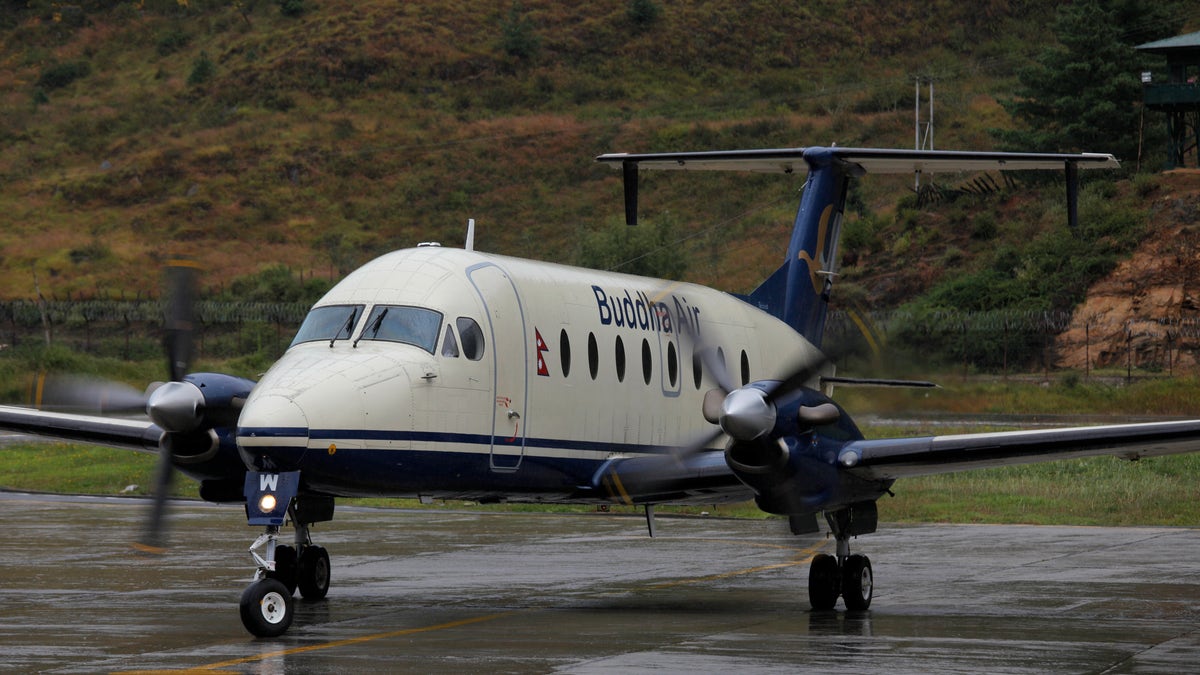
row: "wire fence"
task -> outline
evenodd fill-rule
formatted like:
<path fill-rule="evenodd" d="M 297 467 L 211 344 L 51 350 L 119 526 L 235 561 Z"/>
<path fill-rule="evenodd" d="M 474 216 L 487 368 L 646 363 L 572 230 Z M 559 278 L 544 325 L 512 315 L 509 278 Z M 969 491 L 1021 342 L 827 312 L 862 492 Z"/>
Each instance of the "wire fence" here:
<path fill-rule="evenodd" d="M 1125 320 L 1052 311 L 925 312 L 839 310 L 829 313 L 823 347 L 833 358 L 878 358 L 898 349 L 917 354 L 921 359 L 986 371 L 1112 368 L 1116 366 L 1168 372 L 1200 372 L 1200 316 Z M 60 345 L 91 355 L 127 359 L 153 358 L 161 353 L 161 329 L 166 303 L 156 299 L 128 300 L 0 300 L 0 350 L 35 343 Z M 275 357 L 284 351 L 310 308 L 306 302 L 200 302 L 195 307 L 197 357 L 226 358 L 255 353 Z"/>
<path fill-rule="evenodd" d="M 166 305 L 162 300 L 55 300 L 47 301 L 14 300 L 0 302 L 0 342 L 6 349 L 34 342 L 63 345 L 92 355 L 129 359 L 145 358 L 159 353 L 161 331 Z M 195 336 L 199 356 L 226 357 L 261 351 L 282 353 L 311 306 L 307 303 L 272 303 L 260 302 L 238 303 L 202 301 L 195 305 Z"/>

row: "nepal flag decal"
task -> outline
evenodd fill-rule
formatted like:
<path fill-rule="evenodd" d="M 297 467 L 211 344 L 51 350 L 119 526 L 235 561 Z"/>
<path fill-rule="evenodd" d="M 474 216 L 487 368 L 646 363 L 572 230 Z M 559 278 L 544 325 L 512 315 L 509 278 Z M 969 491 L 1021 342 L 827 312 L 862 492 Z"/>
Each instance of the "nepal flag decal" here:
<path fill-rule="evenodd" d="M 536 350 L 537 356 L 537 375 L 542 376 L 549 376 L 549 374 L 544 355 L 549 349 L 542 337 L 539 330 L 535 327 Z"/>

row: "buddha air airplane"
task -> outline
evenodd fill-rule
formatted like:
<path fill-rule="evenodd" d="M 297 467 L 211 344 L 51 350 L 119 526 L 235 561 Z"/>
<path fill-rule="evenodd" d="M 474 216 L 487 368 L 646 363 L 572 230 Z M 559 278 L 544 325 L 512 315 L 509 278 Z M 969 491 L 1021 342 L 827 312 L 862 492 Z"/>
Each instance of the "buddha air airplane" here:
<path fill-rule="evenodd" d="M 279 636 L 291 625 L 296 591 L 306 600 L 325 598 L 331 579 L 330 557 L 310 536 L 310 525 L 333 519 L 335 498 L 372 496 L 526 502 L 643 505 L 652 536 L 654 505 L 754 500 L 763 511 L 787 516 L 795 534 L 816 532 L 821 515 L 836 541 L 836 552 L 814 557 L 807 582 L 812 609 L 867 610 L 875 583 L 868 557 L 850 552 L 849 539 L 877 530 L 876 502 L 898 479 L 918 475 L 1103 454 L 1131 458 L 1200 450 L 1200 420 L 1096 427 L 878 440 L 866 440 L 841 406 L 820 391 L 832 370 L 819 349 L 837 266 L 839 231 L 849 182 L 869 173 L 1063 169 L 1067 174 L 1068 217 L 1074 219 L 1079 170 L 1118 166 L 1111 155 L 913 151 L 815 147 L 790 149 L 662 154 L 609 154 L 596 158 L 624 172 L 627 219 L 635 221 L 640 170 L 728 170 L 808 174 L 782 267 L 746 297 L 696 285 L 560 265 L 427 245 L 386 254 L 350 274 L 314 305 L 286 352 L 257 383 L 216 373 L 187 373 L 191 348 L 188 268 L 178 268 L 166 330 L 171 380 L 148 393 L 145 421 L 10 407 L 0 408 L 0 427 L 158 453 L 161 471 L 143 548 L 161 545 L 160 515 L 173 468 L 199 481 L 204 500 L 245 503 L 249 525 L 264 528 L 251 550 L 256 571 L 239 604 L 244 626 L 255 636 Z M 290 542 L 281 532 L 289 523 L 295 530 Z"/>

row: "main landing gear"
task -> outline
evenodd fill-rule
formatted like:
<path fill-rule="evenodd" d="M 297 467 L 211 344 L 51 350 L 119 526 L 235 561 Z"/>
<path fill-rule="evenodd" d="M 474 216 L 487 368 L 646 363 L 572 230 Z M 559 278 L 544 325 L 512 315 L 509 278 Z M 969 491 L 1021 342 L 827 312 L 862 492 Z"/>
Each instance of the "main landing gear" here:
<path fill-rule="evenodd" d="M 836 555 L 818 554 L 812 561 L 809 574 L 809 597 L 813 610 L 823 611 L 834 609 L 839 595 L 843 600 L 847 610 L 860 611 L 869 609 L 873 595 L 873 574 L 869 558 L 863 555 L 851 555 L 849 549 L 849 537 L 876 531 L 877 515 L 874 502 L 864 502 L 841 510 L 825 513 L 826 519 L 836 540 L 837 548 Z"/>

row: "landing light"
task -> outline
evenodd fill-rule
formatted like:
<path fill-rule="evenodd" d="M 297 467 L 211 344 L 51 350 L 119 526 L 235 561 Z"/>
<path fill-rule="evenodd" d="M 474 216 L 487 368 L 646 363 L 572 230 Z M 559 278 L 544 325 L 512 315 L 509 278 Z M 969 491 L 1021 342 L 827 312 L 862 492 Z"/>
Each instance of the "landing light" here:
<path fill-rule="evenodd" d="M 259 502 L 259 508 L 264 513 L 269 513 L 274 511 L 277 505 L 276 497 L 272 494 L 269 493 L 264 495 Z"/>

